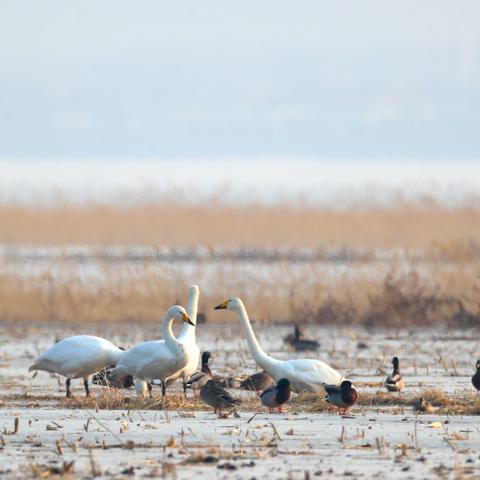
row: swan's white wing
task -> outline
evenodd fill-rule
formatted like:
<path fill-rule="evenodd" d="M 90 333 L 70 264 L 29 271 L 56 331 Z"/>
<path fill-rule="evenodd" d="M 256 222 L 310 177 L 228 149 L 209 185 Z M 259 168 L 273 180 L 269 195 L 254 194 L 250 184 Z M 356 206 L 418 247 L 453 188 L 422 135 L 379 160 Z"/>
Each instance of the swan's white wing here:
<path fill-rule="evenodd" d="M 137 345 L 123 354 L 112 373 L 115 378 L 119 375 L 124 375 L 129 374 L 144 379 L 163 379 L 175 373 L 185 366 L 185 356 L 179 356 L 170 350 L 163 340 L 161 341 L 155 341 L 145 342 Z"/>
<path fill-rule="evenodd" d="M 199 361 L 200 355 L 200 349 L 196 343 L 187 341 L 181 341 L 182 344 L 187 357 L 187 363 L 179 373 L 178 371 L 178 376 L 183 375 L 186 381 L 198 368 Z"/>
<path fill-rule="evenodd" d="M 165 380 L 179 371 L 185 366 L 185 357 L 182 358 L 174 355 L 169 350 L 161 353 L 160 352 L 154 357 L 147 360 L 138 372 L 140 378 Z"/>
<path fill-rule="evenodd" d="M 78 376 L 85 376 L 100 370 L 105 367 L 110 365 L 112 351 L 119 349 L 106 340 L 98 337 L 82 335 L 67 338 L 57 343 L 53 346 L 39 358 L 35 364 L 40 369 L 44 369 L 48 371 L 54 371 L 63 375 L 74 378 Z"/>
<path fill-rule="evenodd" d="M 120 369 L 126 374 L 135 375 L 138 369 L 140 369 L 145 362 L 155 354 L 158 348 L 159 348 L 166 343 L 163 340 L 155 341 L 144 342 L 135 346 L 124 353 L 119 360 L 116 367 L 111 373 L 116 374 Z"/>
<path fill-rule="evenodd" d="M 343 379 L 342 375 L 327 364 L 319 360 L 303 359 L 285 361 L 281 367 L 286 376 L 290 381 L 295 390 L 324 391 L 323 384 L 327 384 L 336 385 L 340 384 Z"/>

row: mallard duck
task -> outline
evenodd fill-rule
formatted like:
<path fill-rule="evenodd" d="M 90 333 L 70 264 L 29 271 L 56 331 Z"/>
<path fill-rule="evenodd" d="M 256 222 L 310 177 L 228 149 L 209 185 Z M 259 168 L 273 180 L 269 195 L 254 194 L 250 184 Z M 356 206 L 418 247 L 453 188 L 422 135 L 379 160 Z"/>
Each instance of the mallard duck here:
<path fill-rule="evenodd" d="M 70 390 L 71 379 L 83 378 L 86 397 L 90 396 L 88 381 L 90 375 L 100 371 L 108 366 L 116 364 L 124 353 L 121 349 L 117 347 L 107 340 L 100 337 L 85 335 L 79 335 L 66 338 L 53 345 L 48 351 L 41 355 L 29 369 L 29 371 L 40 370 L 59 374 L 66 377 L 66 396 L 71 397 L 71 388 Z"/>
<path fill-rule="evenodd" d="M 326 401 L 339 408 L 339 414 L 345 414 L 348 409 L 359 400 L 359 395 L 355 388 L 352 386 L 352 382 L 348 380 L 344 380 L 340 386 L 334 385 L 325 385 L 325 391 L 327 392 L 327 396 L 325 398 Z"/>
<path fill-rule="evenodd" d="M 207 351 L 202 354 L 202 364 L 201 371 L 194 373 L 187 382 L 187 387 L 193 388 L 194 396 L 207 382 L 207 381 L 213 378 L 212 373 L 209 367 L 208 363 L 211 356 L 210 352 Z"/>
<path fill-rule="evenodd" d="M 298 324 L 294 324 L 294 329 L 293 333 L 290 333 L 286 335 L 283 339 L 284 343 L 289 344 L 287 345 L 292 345 L 293 341 L 297 338 L 302 338 L 304 334 L 302 326 Z"/>
<path fill-rule="evenodd" d="M 318 392 L 324 392 L 324 384 L 339 385 L 345 378 L 337 371 L 322 361 L 314 359 L 307 359 L 279 360 L 267 355 L 260 345 L 253 331 L 247 312 L 243 303 L 240 298 L 232 298 L 215 307 L 216 310 L 225 309 L 235 311 L 239 317 L 241 324 L 251 352 L 257 364 L 261 367 L 276 381 L 286 377 L 290 382 L 292 389 L 297 392 L 303 391 Z"/>
<path fill-rule="evenodd" d="M 120 382 L 115 381 L 112 377 L 111 372 L 116 365 L 112 365 L 109 367 L 105 368 L 92 376 L 91 383 L 96 385 L 105 386 L 111 388 L 122 389 L 126 389 L 130 388 L 135 385 L 132 375 L 128 375 Z M 120 350 L 125 351 L 125 348 L 119 346 Z"/>
<path fill-rule="evenodd" d="M 399 371 L 399 361 L 398 357 L 393 357 L 392 361 L 393 369 L 392 374 L 387 377 L 384 383 L 386 389 L 391 392 L 399 392 L 400 396 L 405 386 L 405 382 L 402 376 Z"/>
<path fill-rule="evenodd" d="M 239 388 L 244 390 L 253 391 L 257 392 L 257 394 L 262 391 L 263 391 L 274 383 L 272 377 L 268 373 L 264 372 L 259 372 L 249 376 L 245 379 L 240 382 Z"/>
<path fill-rule="evenodd" d="M 480 358 L 476 363 L 476 372 L 472 377 L 471 382 L 472 380 L 472 384 L 477 391 L 478 393 L 480 390 Z"/>
<path fill-rule="evenodd" d="M 115 366 L 111 366 L 108 368 L 106 368 L 92 376 L 92 384 L 114 388 L 121 389 L 126 389 L 130 388 L 135 385 L 135 383 L 132 376 L 130 375 L 125 376 L 120 382 L 114 380 L 111 374 L 112 370 Z"/>
<path fill-rule="evenodd" d="M 214 412 L 216 413 L 223 410 L 233 408 L 240 403 L 240 401 L 231 396 L 229 392 L 222 387 L 216 382 L 212 380 L 208 380 L 204 386 L 200 390 L 200 397 L 204 403 L 214 408 Z"/>
<path fill-rule="evenodd" d="M 275 385 L 266 388 L 260 396 L 261 402 L 264 406 L 268 407 L 271 414 L 273 408 L 278 408 L 278 412 L 282 414 L 282 409 L 283 405 L 290 399 L 291 395 L 291 389 L 289 379 L 283 378 Z"/>
<path fill-rule="evenodd" d="M 294 332 L 294 337 L 291 344 L 296 351 L 300 351 L 317 350 L 320 345 L 318 341 L 314 340 L 310 340 L 302 338 L 303 336 L 303 332 L 298 325 L 295 325 Z"/>

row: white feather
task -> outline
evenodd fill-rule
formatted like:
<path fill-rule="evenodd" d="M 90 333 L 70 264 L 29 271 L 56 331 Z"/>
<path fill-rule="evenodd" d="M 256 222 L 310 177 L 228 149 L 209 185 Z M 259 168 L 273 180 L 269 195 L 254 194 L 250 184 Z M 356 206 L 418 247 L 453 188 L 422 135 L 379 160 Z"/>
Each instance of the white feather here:
<path fill-rule="evenodd" d="M 112 370 L 112 375 L 115 379 L 128 374 L 143 381 L 151 381 L 155 379 L 160 379 L 163 383 L 169 377 L 176 373 L 187 365 L 188 361 L 187 355 L 183 343 L 179 342 L 173 335 L 171 327 L 174 319 L 183 320 L 186 315 L 185 309 L 180 306 L 172 306 L 165 314 L 162 325 L 164 340 L 144 342 L 135 346 L 123 354 L 118 362 L 116 367 Z"/>
<path fill-rule="evenodd" d="M 35 363 L 28 370 L 42 370 L 57 373 L 71 379 L 79 378 L 81 377 L 86 378 L 90 375 L 99 371 L 106 367 L 116 364 L 124 352 L 107 340 L 100 337 L 85 335 L 80 335 L 67 338 L 60 341 L 39 357 Z"/>
<path fill-rule="evenodd" d="M 339 385 L 345 379 L 340 373 L 321 360 L 309 359 L 296 359 L 283 361 L 273 358 L 265 353 L 258 342 L 253 330 L 247 313 L 243 303 L 240 298 L 232 298 L 221 307 L 235 311 L 239 316 L 243 330 L 253 356 L 257 364 L 267 372 L 277 382 L 283 378 L 287 378 L 290 382 L 292 389 L 297 392 L 301 391 L 324 392 L 323 384 Z"/>

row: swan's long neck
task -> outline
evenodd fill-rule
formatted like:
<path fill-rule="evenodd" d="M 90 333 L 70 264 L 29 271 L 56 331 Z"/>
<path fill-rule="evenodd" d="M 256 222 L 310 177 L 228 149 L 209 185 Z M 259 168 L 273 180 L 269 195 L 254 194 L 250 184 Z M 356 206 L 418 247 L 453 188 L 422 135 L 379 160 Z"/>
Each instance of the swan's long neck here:
<path fill-rule="evenodd" d="M 199 290 L 197 286 L 192 286 L 189 290 L 189 294 L 186 309 L 188 315 L 192 322 L 196 325 L 197 317 L 198 306 L 199 296 Z M 184 323 L 182 327 L 181 331 L 179 335 L 179 339 L 186 340 L 190 342 L 196 343 L 196 339 L 195 326 Z"/>
<path fill-rule="evenodd" d="M 245 337 L 246 337 L 250 350 L 257 364 L 263 368 L 268 371 L 269 367 L 270 367 L 279 362 L 268 355 L 267 355 L 261 347 L 252 328 L 248 315 L 243 303 L 239 304 L 236 309 L 236 310 L 241 322 Z"/>
<path fill-rule="evenodd" d="M 174 319 L 171 312 L 170 308 L 165 315 L 163 319 L 162 326 L 162 335 L 165 342 L 169 348 L 175 352 L 181 350 L 181 345 L 177 338 L 174 336 L 172 328 L 173 323 Z"/>

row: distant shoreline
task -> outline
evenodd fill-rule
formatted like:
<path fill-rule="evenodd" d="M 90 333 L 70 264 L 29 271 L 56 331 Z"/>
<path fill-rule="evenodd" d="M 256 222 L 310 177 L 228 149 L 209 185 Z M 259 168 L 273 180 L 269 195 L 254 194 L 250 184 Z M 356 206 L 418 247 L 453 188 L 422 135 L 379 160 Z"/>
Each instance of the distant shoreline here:
<path fill-rule="evenodd" d="M 350 208 L 356 205 L 394 205 L 398 199 L 414 202 L 428 198 L 447 207 L 466 205 L 480 192 L 480 162 L 433 161 L 420 162 L 409 159 L 377 161 L 357 161 L 341 159 L 281 157 L 239 158 L 142 159 L 138 160 L 66 159 L 50 160 L 0 159 L 0 205 L 54 205 L 60 203 L 78 203 L 137 204 L 177 199 L 193 204 L 212 200 L 236 204 L 255 203 L 273 204 L 289 202 L 334 208 Z"/>

